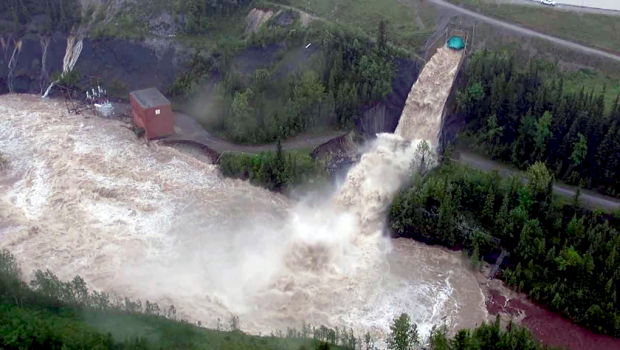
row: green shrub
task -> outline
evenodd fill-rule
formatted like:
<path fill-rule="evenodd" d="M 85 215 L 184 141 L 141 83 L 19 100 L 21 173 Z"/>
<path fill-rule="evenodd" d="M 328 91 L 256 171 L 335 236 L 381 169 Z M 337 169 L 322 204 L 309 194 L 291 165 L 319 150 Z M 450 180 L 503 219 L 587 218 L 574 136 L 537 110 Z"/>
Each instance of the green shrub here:
<path fill-rule="evenodd" d="M 280 148 L 274 153 L 270 152 L 266 152 L 256 155 L 232 153 L 224 153 L 220 159 L 220 170 L 224 176 L 247 180 L 254 184 L 264 187 L 268 189 L 280 191 L 290 189 L 314 178 L 322 178 L 326 176 L 326 169 L 324 164 L 313 159 L 307 154 L 292 152 L 284 153 Z"/>

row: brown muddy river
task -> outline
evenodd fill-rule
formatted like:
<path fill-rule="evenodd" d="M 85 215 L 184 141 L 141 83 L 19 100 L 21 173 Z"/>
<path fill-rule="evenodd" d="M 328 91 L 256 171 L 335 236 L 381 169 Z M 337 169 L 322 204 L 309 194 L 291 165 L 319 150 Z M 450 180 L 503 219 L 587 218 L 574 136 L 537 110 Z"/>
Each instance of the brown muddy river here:
<path fill-rule="evenodd" d="M 10 168 L 0 174 L 0 246 L 16 255 L 28 279 L 33 269 L 49 269 L 65 280 L 79 273 L 92 288 L 167 305 L 173 302 L 182 316 L 214 328 L 218 318 L 225 320 L 233 313 L 239 316 L 244 330 L 256 333 L 301 326 L 302 322 L 352 328 L 359 334 L 369 331 L 379 337 L 387 332 L 390 320 L 403 311 L 409 313 L 425 335 L 434 324 L 447 324 L 450 329 L 469 327 L 487 318 L 483 296 L 474 276 L 457 253 L 404 240 L 390 241 L 381 235 L 386 206 L 410 169 L 403 157 L 411 159 L 417 143 L 386 134 L 351 173 L 345 184 L 330 196 L 312 201 L 293 201 L 242 182 L 222 179 L 217 168 L 177 149 L 140 141 L 117 121 L 65 115 L 59 101 L 41 100 L 38 96 L 0 95 L 0 148 L 10 161 Z"/>
<path fill-rule="evenodd" d="M 405 240 L 385 239 L 385 215 L 392 198 L 421 161 L 418 138 L 429 137 L 431 145 L 435 145 L 444 105 L 461 56 L 446 49 L 435 55 L 414 86 L 396 134 L 380 134 L 342 184 L 330 194 L 293 200 L 241 182 L 221 178 L 218 168 L 178 149 L 139 140 L 121 122 L 66 114 L 58 101 L 42 100 L 39 96 L 0 95 L 0 150 L 9 158 L 10 169 L 0 174 L 0 248 L 7 248 L 17 257 L 27 275 L 35 269 L 50 269 L 64 280 L 80 274 L 92 288 L 136 299 L 155 301 L 165 305 L 174 304 L 181 316 L 214 328 L 218 318 L 225 321 L 232 314 L 238 315 L 245 331 L 262 334 L 288 327 L 300 327 L 303 321 L 316 325 L 352 328 L 358 335 L 368 331 L 380 339 L 388 332 L 391 319 L 403 312 L 409 313 L 424 337 L 433 325 L 446 324 L 450 330 L 475 326 L 488 317 L 479 283 L 459 254 Z"/>

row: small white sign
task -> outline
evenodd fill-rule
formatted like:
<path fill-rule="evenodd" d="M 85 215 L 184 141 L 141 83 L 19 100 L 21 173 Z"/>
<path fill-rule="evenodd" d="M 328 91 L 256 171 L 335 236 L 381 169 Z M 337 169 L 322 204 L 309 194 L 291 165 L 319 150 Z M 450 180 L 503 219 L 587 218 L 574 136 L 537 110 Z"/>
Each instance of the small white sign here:
<path fill-rule="evenodd" d="M 156 115 L 160 115 L 161 114 L 161 110 L 159 109 L 158 109 L 154 112 L 156 112 Z"/>

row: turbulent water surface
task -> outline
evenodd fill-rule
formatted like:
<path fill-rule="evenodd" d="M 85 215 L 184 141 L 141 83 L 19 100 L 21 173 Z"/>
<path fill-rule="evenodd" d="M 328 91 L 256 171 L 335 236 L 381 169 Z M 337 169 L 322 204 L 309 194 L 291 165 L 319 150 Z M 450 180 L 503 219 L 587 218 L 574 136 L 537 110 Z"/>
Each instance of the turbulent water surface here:
<path fill-rule="evenodd" d="M 138 140 L 121 122 L 65 114 L 61 103 L 23 95 L 0 95 L 0 149 L 10 160 L 10 168 L 0 174 L 0 248 L 7 248 L 17 256 L 25 272 L 48 268 L 66 280 L 79 273 L 95 289 L 176 306 L 181 316 L 214 327 L 218 318 L 225 320 L 233 313 L 239 316 L 244 330 L 264 333 L 306 323 L 353 328 L 358 334 L 367 331 L 381 337 L 389 330 L 389 322 L 400 312 L 408 312 L 425 334 L 435 324 L 447 324 L 450 329 L 472 326 L 487 318 L 483 296 L 474 275 L 457 253 L 407 240 L 388 240 L 384 235 L 385 215 L 390 201 L 419 161 L 416 151 L 419 141 L 382 133 L 332 195 L 294 201 L 239 181 L 222 179 L 217 168 L 184 151 Z"/>

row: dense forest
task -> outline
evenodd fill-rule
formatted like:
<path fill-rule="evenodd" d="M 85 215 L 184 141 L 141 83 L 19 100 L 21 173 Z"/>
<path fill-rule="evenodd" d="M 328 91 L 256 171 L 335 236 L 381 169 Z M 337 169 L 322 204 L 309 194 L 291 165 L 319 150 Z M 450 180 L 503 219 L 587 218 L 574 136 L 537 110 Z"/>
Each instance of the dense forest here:
<path fill-rule="evenodd" d="M 3 28 L 0 28 L 0 32 L 8 32 L 18 35 L 22 35 L 26 30 L 26 25 L 32 21 L 35 16 L 42 16 L 41 20 L 35 21 L 36 31 L 42 33 L 50 33 L 56 31 L 69 32 L 81 19 L 81 9 L 79 0 L 4 0 L 0 2 L 0 18 L 11 22 L 12 24 Z"/>
<path fill-rule="evenodd" d="M 225 349 L 232 350 L 261 349 L 306 350 L 351 349 L 374 350 L 374 340 L 368 332 L 363 336 L 356 336 L 353 331 L 342 328 L 314 327 L 304 322 L 300 330 L 290 327 L 285 331 L 279 330 L 269 336 L 259 337 L 247 335 L 241 331 L 242 321 L 236 315 L 223 322 L 218 321 L 216 330 L 203 328 L 200 323 L 194 325 L 178 317 L 174 305 L 164 308 L 155 303 L 137 301 L 89 290 L 83 279 L 77 276 L 72 281 L 62 281 L 50 271 L 36 271 L 29 285 L 23 282 L 20 269 L 13 255 L 3 249 L 0 253 L 0 348 L 8 350 L 17 349 L 112 349 L 116 350 L 133 349 Z M 492 325 L 483 324 L 474 330 L 462 330 L 452 339 L 447 338 L 445 326 L 434 328 L 428 340 L 430 346 L 437 350 L 467 349 L 478 350 L 505 349 L 542 350 L 528 331 L 523 328 L 510 324 L 507 330 L 500 330 L 499 319 Z M 407 314 L 402 314 L 393 320 L 388 341 L 389 350 L 407 350 L 422 342 L 415 325 Z"/>
<path fill-rule="evenodd" d="M 318 179 L 326 177 L 326 168 L 324 164 L 317 160 L 313 159 L 310 155 L 296 152 L 283 152 L 280 141 L 278 140 L 275 153 L 271 152 L 265 152 L 257 155 L 253 155 L 238 153 L 224 153 L 220 159 L 220 170 L 224 176 L 248 180 L 253 184 L 277 191 L 284 191 L 302 184 L 311 179 Z"/>
<path fill-rule="evenodd" d="M 208 85 L 213 75 L 222 77 L 216 84 L 213 108 L 202 112 L 216 117 L 210 117 L 207 126 L 238 142 L 269 142 L 290 137 L 314 128 L 351 128 L 360 114 L 360 107 L 382 100 L 391 92 L 393 51 L 387 48 L 387 35 L 384 22 L 378 43 L 337 28 L 306 29 L 298 28 L 287 29 L 271 28 L 268 22 L 262 30 L 250 36 L 246 43 L 246 47 L 264 47 L 271 44 L 285 42 L 287 46 L 303 48 L 304 40 L 322 45 L 320 50 L 301 66 L 287 72 L 290 68 L 278 66 L 258 69 L 249 77 L 243 76 L 232 67 L 232 58 L 237 51 L 232 51 L 228 48 L 217 49 L 217 58 L 196 56 L 185 72 L 179 75 L 169 92 L 174 97 L 189 100 L 196 96 L 203 99 L 201 86 Z M 208 118 L 197 116 L 199 120 Z"/>
<path fill-rule="evenodd" d="M 617 220 L 596 212 L 590 212 L 580 208 L 577 197 L 572 204 L 563 203 L 552 197 L 553 174 L 541 163 L 532 164 L 527 172 L 527 185 L 520 178 L 502 179 L 497 172 L 488 173 L 467 168 L 449 161 L 425 176 L 415 175 L 412 186 L 404 190 L 393 201 L 389 215 L 389 225 L 394 235 L 414 238 L 451 247 L 463 247 L 471 253 L 475 264 L 482 255 L 497 254 L 500 248 L 509 251 L 511 265 L 502 276 L 506 283 L 527 294 L 534 300 L 594 331 L 620 337 L 620 304 L 618 298 L 620 283 L 620 237 Z"/>
<path fill-rule="evenodd" d="M 620 195 L 620 100 L 605 101 L 605 89 L 598 94 L 583 88 L 577 93 L 565 93 L 563 79 L 550 81 L 545 78 L 548 63 L 531 61 L 527 69 L 520 69 L 516 66 L 514 57 L 486 51 L 481 51 L 472 56 L 466 68 L 467 85 L 457 92 L 458 114 L 466 118 L 468 132 L 473 135 L 474 143 L 491 156 L 513 164 L 523 169 L 538 161 L 545 162 L 557 178 L 568 183 L 598 190 L 603 193 L 615 196 Z"/>

